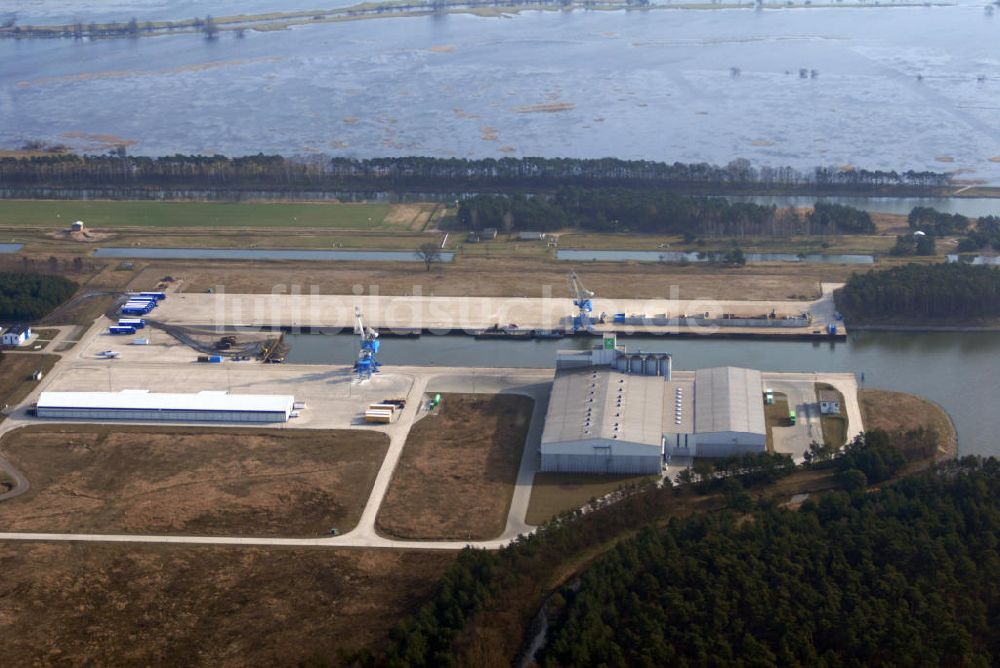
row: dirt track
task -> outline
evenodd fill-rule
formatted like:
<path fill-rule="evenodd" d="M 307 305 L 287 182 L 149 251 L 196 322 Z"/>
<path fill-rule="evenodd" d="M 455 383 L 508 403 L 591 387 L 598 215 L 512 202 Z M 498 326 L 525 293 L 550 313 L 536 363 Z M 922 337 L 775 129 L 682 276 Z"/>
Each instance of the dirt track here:
<path fill-rule="evenodd" d="M 1 450 L 32 483 L 27 494 L 0 504 L 0 525 L 18 531 L 188 533 L 207 535 L 309 536 L 327 535 L 333 526 L 343 533 L 356 525 L 388 445 L 384 435 L 368 432 L 273 430 L 241 431 L 174 427 L 143 427 L 84 425 L 47 425 L 9 433 L 0 445 Z"/>

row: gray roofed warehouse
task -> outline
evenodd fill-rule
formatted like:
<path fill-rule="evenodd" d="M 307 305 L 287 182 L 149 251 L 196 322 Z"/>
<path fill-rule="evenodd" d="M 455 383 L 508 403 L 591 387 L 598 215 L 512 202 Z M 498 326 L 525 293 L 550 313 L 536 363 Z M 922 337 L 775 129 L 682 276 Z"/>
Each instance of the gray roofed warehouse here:
<path fill-rule="evenodd" d="M 763 451 L 767 445 L 760 371 L 731 367 L 677 373 L 667 377 L 630 374 L 604 366 L 557 370 L 542 436 L 541 453 L 542 471 L 630 474 L 657 474 L 663 467 L 665 450 L 678 455 L 719 457 Z"/>

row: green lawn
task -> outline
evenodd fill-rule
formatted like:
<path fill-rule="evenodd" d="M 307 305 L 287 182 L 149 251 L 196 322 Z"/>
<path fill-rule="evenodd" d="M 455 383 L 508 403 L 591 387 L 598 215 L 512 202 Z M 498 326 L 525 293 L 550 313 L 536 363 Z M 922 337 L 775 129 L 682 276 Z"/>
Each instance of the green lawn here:
<path fill-rule="evenodd" d="M 104 201 L 67 201 L 42 200 L 38 201 L 0 201 L 0 226 L 12 226 L 66 228 L 74 221 L 81 220 L 90 228 L 139 226 L 162 227 L 215 227 L 238 228 L 271 227 L 308 227 L 342 229 L 379 229 L 394 226 L 385 220 L 391 209 L 389 204 L 347 203 L 228 203 L 194 202 Z"/>

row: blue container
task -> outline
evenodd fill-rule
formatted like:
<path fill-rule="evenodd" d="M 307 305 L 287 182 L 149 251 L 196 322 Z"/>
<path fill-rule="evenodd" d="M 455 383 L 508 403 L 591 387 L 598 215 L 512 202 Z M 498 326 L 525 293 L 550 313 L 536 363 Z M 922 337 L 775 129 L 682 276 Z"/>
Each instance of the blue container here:
<path fill-rule="evenodd" d="M 114 335 L 130 335 L 135 334 L 136 330 L 134 327 L 128 326 L 110 326 L 108 329 L 109 334 Z"/>
<path fill-rule="evenodd" d="M 210 363 L 220 363 L 223 361 L 223 357 L 218 355 L 212 355 L 214 356 L 209 356 L 208 361 Z"/>

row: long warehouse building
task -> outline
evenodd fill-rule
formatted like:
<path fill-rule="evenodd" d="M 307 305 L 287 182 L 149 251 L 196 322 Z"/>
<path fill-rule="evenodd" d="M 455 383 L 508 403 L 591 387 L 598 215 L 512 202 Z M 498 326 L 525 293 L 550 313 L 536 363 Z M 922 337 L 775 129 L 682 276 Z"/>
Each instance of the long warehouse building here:
<path fill-rule="evenodd" d="M 150 392 L 146 390 L 126 390 L 119 392 L 42 392 L 37 403 L 37 416 L 41 418 L 186 422 L 218 422 L 263 423 L 286 422 L 292 413 L 295 398 L 290 395 L 232 395 L 223 391 L 206 391 L 190 394 Z"/>
<path fill-rule="evenodd" d="M 554 381 L 541 443 L 541 470 L 549 472 L 574 472 L 620 474 L 655 474 L 660 472 L 668 455 L 690 457 L 724 457 L 766 450 L 766 436 L 760 371 L 733 367 L 724 367 L 699 370 L 693 374 L 645 375 L 598 364 L 594 366 L 558 369 Z"/>

